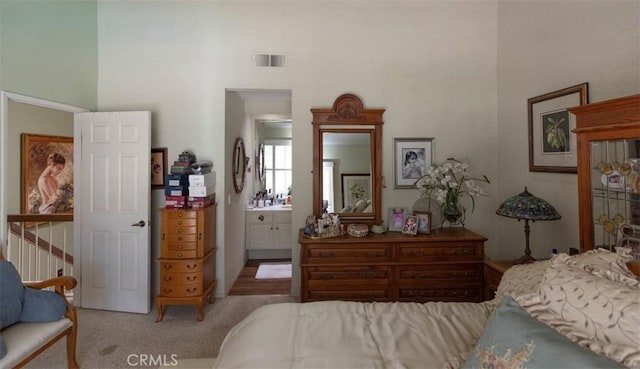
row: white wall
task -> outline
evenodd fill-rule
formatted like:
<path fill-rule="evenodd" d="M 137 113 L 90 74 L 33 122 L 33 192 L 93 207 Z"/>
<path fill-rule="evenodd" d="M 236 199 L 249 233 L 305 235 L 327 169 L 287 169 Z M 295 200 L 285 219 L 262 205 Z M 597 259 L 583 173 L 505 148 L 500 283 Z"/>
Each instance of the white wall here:
<path fill-rule="evenodd" d="M 498 127 L 496 141 L 499 167 L 497 199 L 501 201 L 520 192 L 527 186 L 530 192 L 550 202 L 562 216 L 561 220 L 531 224 L 531 248 L 534 257 L 548 257 L 553 247 L 565 252 L 570 247 L 579 247 L 577 182 L 576 174 L 533 173 L 528 171 L 527 99 L 584 82 L 589 82 L 589 101 L 596 102 L 640 92 L 640 1 L 609 1 L 507 1 L 498 3 Z M 498 247 L 488 250 L 490 255 L 504 259 L 522 256 L 525 242 L 523 223 L 494 215 L 489 217 L 500 226 L 496 234 Z"/>
<path fill-rule="evenodd" d="M 229 193 L 225 159 L 227 144 L 222 133 L 225 126 L 225 88 L 292 89 L 294 193 L 292 237 L 297 238 L 297 230 L 312 211 L 312 132 L 310 108 L 331 106 L 336 97 L 350 91 L 361 97 L 368 108 L 384 108 L 383 167 L 387 184 L 393 183 L 392 137 L 435 137 L 435 158 L 440 161 L 450 155 L 472 158 L 473 166 L 494 180 L 497 176 L 497 157 L 488 149 L 495 145 L 497 112 L 496 97 L 497 14 L 495 2 L 323 2 L 269 1 L 217 2 L 99 2 L 99 109 L 147 109 L 154 112 L 153 146 L 168 146 L 170 160 L 187 147 L 200 157 L 213 160 L 219 178 L 216 188 L 218 194 Z M 496 237 L 492 218 L 481 215 L 494 212 L 496 186 L 489 188 L 491 198 L 478 200 L 475 214 L 467 217 L 469 227 L 488 236 L 490 249 Z M 257 68 L 250 59 L 253 50 L 287 54 L 287 66 L 283 68 Z M 390 184 L 383 192 L 383 206 L 411 205 L 419 195 L 417 190 L 394 190 Z M 219 216 L 226 213 L 220 206 L 218 219 L 225 232 L 242 221 Z M 293 291 L 299 291 L 299 269 L 294 267 Z M 223 232 L 218 232 L 218 247 L 229 248 L 223 242 Z M 292 260 L 298 264 L 298 250 L 294 247 Z"/>

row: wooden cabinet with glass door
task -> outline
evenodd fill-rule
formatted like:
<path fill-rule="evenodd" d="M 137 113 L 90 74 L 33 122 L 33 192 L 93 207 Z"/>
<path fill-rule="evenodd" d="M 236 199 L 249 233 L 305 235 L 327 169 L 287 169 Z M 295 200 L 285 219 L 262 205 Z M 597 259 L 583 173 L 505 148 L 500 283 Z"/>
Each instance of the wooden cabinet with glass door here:
<path fill-rule="evenodd" d="M 580 252 L 602 247 L 612 249 L 616 246 L 630 246 L 633 250 L 636 263 L 640 262 L 640 94 L 571 108 L 568 110 L 575 115 L 578 157 L 577 162 L 578 178 L 580 243 Z"/>

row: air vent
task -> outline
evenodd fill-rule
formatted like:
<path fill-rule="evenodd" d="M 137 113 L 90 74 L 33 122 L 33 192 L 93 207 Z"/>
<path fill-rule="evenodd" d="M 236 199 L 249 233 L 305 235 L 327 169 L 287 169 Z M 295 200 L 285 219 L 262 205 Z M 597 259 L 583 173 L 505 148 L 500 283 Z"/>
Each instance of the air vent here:
<path fill-rule="evenodd" d="M 256 66 L 261 67 L 284 67 L 286 60 L 286 56 L 277 54 L 252 54 L 252 58 L 254 61 Z"/>

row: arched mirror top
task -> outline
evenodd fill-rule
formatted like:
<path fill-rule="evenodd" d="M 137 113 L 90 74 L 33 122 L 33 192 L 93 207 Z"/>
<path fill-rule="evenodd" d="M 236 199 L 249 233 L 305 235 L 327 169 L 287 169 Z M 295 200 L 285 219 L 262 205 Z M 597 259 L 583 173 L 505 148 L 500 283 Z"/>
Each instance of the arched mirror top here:
<path fill-rule="evenodd" d="M 382 220 L 381 202 L 382 170 L 381 150 L 382 146 L 382 116 L 385 109 L 365 109 L 360 98 L 352 94 L 343 94 L 337 98 L 331 108 L 312 108 L 314 135 L 314 175 L 313 214 L 320 217 L 323 211 L 338 213 L 345 223 L 381 224 Z"/>
<path fill-rule="evenodd" d="M 236 193 L 240 193 L 244 188 L 246 168 L 246 156 L 244 143 L 242 138 L 238 137 L 235 141 L 233 149 L 232 162 L 232 175 L 234 187 Z"/>

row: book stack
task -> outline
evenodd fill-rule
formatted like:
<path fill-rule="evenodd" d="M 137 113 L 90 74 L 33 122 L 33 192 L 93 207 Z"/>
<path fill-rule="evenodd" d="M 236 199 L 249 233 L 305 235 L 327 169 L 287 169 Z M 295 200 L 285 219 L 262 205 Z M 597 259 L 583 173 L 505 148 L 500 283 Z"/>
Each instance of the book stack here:
<path fill-rule="evenodd" d="M 187 198 L 189 184 L 188 183 L 188 175 L 184 174 L 172 174 L 167 175 L 165 179 L 165 206 L 168 208 L 181 208 L 186 206 L 186 196 Z"/>
<path fill-rule="evenodd" d="M 195 208 L 204 207 L 213 204 L 215 201 L 215 172 L 211 171 L 205 174 L 194 174 L 188 175 L 188 195 L 187 202 L 188 206 Z"/>

